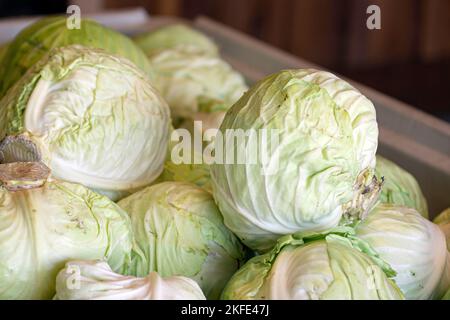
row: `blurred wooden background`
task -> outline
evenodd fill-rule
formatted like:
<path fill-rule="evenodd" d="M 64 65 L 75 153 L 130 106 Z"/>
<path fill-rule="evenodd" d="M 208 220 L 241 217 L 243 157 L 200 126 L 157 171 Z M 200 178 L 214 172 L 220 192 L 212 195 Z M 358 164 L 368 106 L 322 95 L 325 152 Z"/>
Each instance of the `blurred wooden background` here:
<path fill-rule="evenodd" d="M 448 96 L 450 89 L 450 0 L 74 0 L 70 1 L 58 0 L 0 0 L 0 10 L 2 15 L 11 10 L 21 13 L 32 7 L 41 8 L 53 6 L 58 11 L 63 3 L 78 3 L 84 13 L 108 9 L 140 6 L 146 8 L 151 15 L 166 15 L 193 18 L 200 15 L 205 15 L 234 28 L 242 31 L 289 52 L 359 81 L 426 111 L 450 120 L 450 100 Z M 367 6 L 377 4 L 381 10 L 381 30 L 370 30 L 366 28 Z"/>
<path fill-rule="evenodd" d="M 102 0 L 106 8 L 118 8 L 128 6 L 144 6 L 150 14 L 178 16 L 192 18 L 200 15 L 205 15 L 299 56 L 364 83 L 436 115 L 450 119 L 450 99 L 448 95 L 450 88 L 450 0 L 229 0 L 225 1 L 211 0 Z M 370 30 L 366 28 L 367 7 L 373 3 L 381 8 L 381 30 Z"/>

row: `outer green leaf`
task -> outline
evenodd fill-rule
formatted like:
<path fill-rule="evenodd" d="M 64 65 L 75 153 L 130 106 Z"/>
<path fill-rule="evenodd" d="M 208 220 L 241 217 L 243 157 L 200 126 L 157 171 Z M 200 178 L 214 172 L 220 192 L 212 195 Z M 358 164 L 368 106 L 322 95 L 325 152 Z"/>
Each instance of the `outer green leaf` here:
<path fill-rule="evenodd" d="M 393 162 L 378 155 L 377 154 L 376 173 L 379 178 L 384 177 L 385 180 L 381 191 L 379 201 L 382 203 L 390 203 L 408 207 L 414 208 L 426 218 L 428 218 L 428 211 L 427 202 L 416 179 L 408 172 Z"/>
<path fill-rule="evenodd" d="M 447 247 L 450 252 L 450 208 L 449 208 L 445 210 L 432 221 L 437 224 L 438 224 L 441 229 L 445 234 L 446 235 Z"/>
<path fill-rule="evenodd" d="M 443 300 L 450 300 L 450 287 L 449 289 L 445 295 L 442 299 Z"/>
<path fill-rule="evenodd" d="M 439 287 L 436 291 L 439 293 L 443 292 L 449 288 L 450 288 L 450 208 L 448 208 L 439 215 L 434 219 L 434 223 L 436 223 L 444 233 L 446 238 L 447 248 L 448 252 L 447 255 L 447 259 L 446 266 L 444 270 L 444 273 L 440 281 Z M 449 292 L 446 296 L 450 301 Z"/>
<path fill-rule="evenodd" d="M 429 299 L 440 295 L 437 288 L 445 268 L 447 253 L 444 234 L 437 226 L 421 216 L 415 209 L 389 204 L 380 204 L 362 221 L 356 227 L 356 236 L 366 241 L 397 273 L 395 280 L 407 299 Z"/>
<path fill-rule="evenodd" d="M 82 45 L 87 47 L 103 49 L 109 53 L 122 56 L 130 60 L 147 73 L 150 73 L 150 67 L 145 55 L 141 49 L 137 46 L 128 37 L 103 26 L 93 21 L 82 19 L 79 29 L 69 29 L 67 26 L 67 18 L 63 16 L 54 16 L 41 19 L 22 30 L 11 43 L 5 53 L 3 62 L 0 66 L 0 97 L 4 95 L 8 89 L 14 85 L 28 69 L 36 63 L 53 48 L 62 47 L 75 44 Z"/>
<path fill-rule="evenodd" d="M 182 163 L 180 164 L 176 164 L 168 159 L 165 164 L 163 172 L 157 180 L 157 182 L 173 181 L 186 182 L 192 183 L 204 189 L 209 192 L 211 192 L 211 188 L 210 171 L 209 165 L 205 164 L 186 164 Z"/>
<path fill-rule="evenodd" d="M 191 157 L 189 163 L 175 163 L 172 159 L 172 152 L 175 152 L 174 148 L 179 141 L 171 141 L 169 144 L 168 152 L 164 166 L 164 169 L 162 173 L 154 183 L 154 184 L 167 181 L 189 182 L 198 186 L 211 193 L 211 186 L 210 169 L 209 165 L 203 162 L 199 164 L 194 164 L 194 159 L 202 157 L 202 150 L 191 151 L 196 148 L 190 148 L 184 152 L 190 152 Z M 193 146 L 195 141 L 191 140 Z"/>
<path fill-rule="evenodd" d="M 130 196 L 120 201 L 119 205 L 130 214 L 136 241 L 134 252 L 132 275 L 144 276 L 153 270 L 164 276 L 180 275 L 192 278 L 197 281 L 207 297 L 213 299 L 219 296 L 224 286 L 233 273 L 237 270 L 244 255 L 243 248 L 235 236 L 224 226 L 221 215 L 216 206 L 210 193 L 191 184 L 178 182 L 166 182 L 149 187 Z"/>
<path fill-rule="evenodd" d="M 163 26 L 157 29 L 137 36 L 134 40 L 143 50 L 149 56 L 166 49 L 181 48 L 184 50 L 202 52 L 213 55 L 218 55 L 218 49 L 212 40 L 200 32 L 186 25 L 180 24 L 171 24 L 173 25 Z"/>
<path fill-rule="evenodd" d="M 1 66 L 3 58 L 10 44 L 9 42 L 5 43 L 0 44 L 0 66 Z"/>

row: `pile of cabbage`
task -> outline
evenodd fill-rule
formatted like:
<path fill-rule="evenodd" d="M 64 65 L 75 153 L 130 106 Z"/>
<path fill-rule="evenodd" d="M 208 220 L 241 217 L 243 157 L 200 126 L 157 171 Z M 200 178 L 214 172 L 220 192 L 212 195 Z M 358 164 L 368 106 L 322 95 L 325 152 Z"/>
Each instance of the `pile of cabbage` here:
<path fill-rule="evenodd" d="M 28 26 L 0 51 L 0 299 L 123 299 L 128 300 L 197 299 L 450 299 L 450 210 L 444 211 L 431 223 L 426 200 L 416 179 L 406 170 L 377 154 L 378 128 L 374 104 L 351 85 L 328 72 L 316 70 L 284 70 L 263 79 L 248 89 L 245 78 L 221 57 L 219 48 L 210 38 L 186 25 L 166 25 L 131 38 L 89 20 L 82 20 L 81 29 L 67 29 L 64 17 L 47 17 Z M 173 159 L 182 137 L 209 134 L 209 143 L 194 144 L 192 139 L 182 151 L 193 158 L 204 157 L 203 149 L 215 146 L 214 160 L 222 144 L 224 157 L 243 151 L 247 156 L 269 143 L 267 162 L 230 163 L 221 161 L 179 163 Z M 278 142 L 237 138 L 234 143 L 220 144 L 229 130 L 277 130 Z"/>

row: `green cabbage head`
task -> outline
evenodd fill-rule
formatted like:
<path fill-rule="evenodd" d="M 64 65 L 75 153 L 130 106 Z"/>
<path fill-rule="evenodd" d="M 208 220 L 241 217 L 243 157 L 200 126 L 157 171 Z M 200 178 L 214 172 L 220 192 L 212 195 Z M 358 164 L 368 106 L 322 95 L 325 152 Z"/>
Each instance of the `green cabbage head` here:
<path fill-rule="evenodd" d="M 379 185 L 374 177 L 375 157 L 378 141 L 378 130 L 374 105 L 351 85 L 330 73 L 311 69 L 285 70 L 267 77 L 259 82 L 240 98 L 227 113 L 219 129 L 225 138 L 229 130 L 248 132 L 252 130 L 262 137 L 261 130 L 265 129 L 268 136 L 273 132 L 278 132 L 278 144 L 272 144 L 271 139 L 234 139 L 234 143 L 230 143 L 230 139 L 223 143 L 224 162 L 230 153 L 236 155 L 243 150 L 249 154 L 254 150 L 261 155 L 264 151 L 268 158 L 267 162 L 248 163 L 214 163 L 211 167 L 211 177 L 214 196 L 224 217 L 225 224 L 250 248 L 260 251 L 269 250 L 280 236 L 300 232 L 327 230 L 338 225 L 343 217 L 358 218 L 372 205 L 378 194 Z M 216 150 L 221 148 L 216 138 Z"/>
<path fill-rule="evenodd" d="M 218 55 L 218 48 L 214 42 L 202 33 L 184 24 L 170 24 L 172 25 L 162 26 L 152 31 L 138 35 L 134 40 L 138 46 L 142 48 L 147 55 L 152 55 L 166 49 L 182 48 L 183 50 L 201 52 L 213 55 Z"/>
<path fill-rule="evenodd" d="M 165 162 L 163 173 L 158 177 L 157 182 L 174 181 L 185 182 L 192 183 L 200 187 L 209 192 L 212 192 L 211 186 L 210 175 L 210 170 L 209 165 L 203 163 L 199 164 L 176 164 L 169 159 Z"/>
<path fill-rule="evenodd" d="M 439 225 L 439 226 L 444 233 L 446 237 L 447 245 L 448 250 L 450 251 L 450 208 L 448 208 L 445 210 L 434 219 L 433 222 Z"/>
<path fill-rule="evenodd" d="M 178 275 L 189 277 L 197 281 L 205 294 L 210 299 L 217 298 L 228 280 L 238 268 L 244 256 L 243 248 L 239 241 L 223 224 L 222 217 L 210 193 L 190 183 L 176 182 L 164 182 L 147 188 L 121 200 L 118 204 L 130 214 L 135 238 L 135 246 L 133 254 L 131 274 L 140 277 L 145 276 L 154 270 L 164 277 Z"/>
<path fill-rule="evenodd" d="M 55 300 L 206 300 L 198 284 L 193 280 L 185 277 L 175 276 L 163 278 L 155 272 L 151 272 L 148 276 L 141 278 L 130 276 L 125 276 L 114 272 L 105 261 L 85 261 L 84 260 L 67 262 L 65 268 L 59 272 L 56 281 L 56 291 Z"/>
<path fill-rule="evenodd" d="M 280 238 L 274 248 L 268 252 L 250 259 L 231 279 L 224 290 L 222 295 L 223 299 L 255 300 L 253 299 L 272 300 L 383 300 L 404 299 L 400 289 L 387 277 L 396 274 L 387 265 L 376 256 L 371 248 L 361 241 L 338 234 L 318 235 L 304 237 L 300 233 Z"/>
<path fill-rule="evenodd" d="M 415 209 L 389 204 L 380 204 L 373 209 L 365 219 L 356 226 L 356 236 L 370 244 L 379 255 L 383 259 L 397 272 L 395 280 L 407 299 L 429 299 L 437 297 L 443 294 L 436 290 L 444 271 L 447 254 L 445 236 L 438 226 L 421 216 Z"/>
<path fill-rule="evenodd" d="M 155 85 L 169 104 L 176 127 L 182 119 L 197 120 L 204 118 L 211 118 L 210 122 L 221 121 L 223 114 L 247 89 L 244 79 L 239 73 L 232 69 L 230 65 L 218 57 L 199 52 L 188 51 L 180 49 L 167 49 L 149 56 L 150 63 L 155 72 L 153 81 Z M 207 115 L 214 112 L 213 116 Z"/>
<path fill-rule="evenodd" d="M 3 172 L 4 168 L 16 164 L 1 164 L 0 175 L 2 182 L 0 190 L 0 299 L 51 299 L 55 293 L 55 281 L 57 274 L 68 260 L 87 259 L 101 259 L 107 261 L 114 272 L 127 272 L 131 260 L 132 232 L 130 219 L 126 212 L 110 200 L 80 185 L 56 181 L 47 181 L 41 186 L 35 181 L 22 178 L 5 182 Z M 22 183 L 29 185 L 24 188 L 19 188 Z"/>
<path fill-rule="evenodd" d="M 0 67 L 0 97 L 21 78 L 23 74 L 36 63 L 53 48 L 62 47 L 75 44 L 82 45 L 87 47 L 103 49 L 109 53 L 125 57 L 131 61 L 144 71 L 150 74 L 150 66 L 143 51 L 130 39 L 124 35 L 101 25 L 94 21 L 83 19 L 81 20 L 79 29 L 69 29 L 67 26 L 67 18 L 64 16 L 52 16 L 41 19 L 22 30 L 9 45 L 7 50 L 4 55 L 4 60 Z"/>
<path fill-rule="evenodd" d="M 67 181 L 79 183 L 108 195 L 115 200 L 125 193 L 148 185 L 159 176 L 162 171 L 169 137 L 170 111 L 166 103 L 149 82 L 147 75 L 127 60 L 107 53 L 102 50 L 91 49 L 80 46 L 69 46 L 53 50 L 23 76 L 0 102 L 0 141 L 0 161 L 5 163 L 19 161 L 43 161 L 52 171 L 54 177 Z"/>
<path fill-rule="evenodd" d="M 414 208 L 426 218 L 428 218 L 428 211 L 427 202 L 418 183 L 414 177 L 408 172 L 393 162 L 387 159 L 377 155 L 376 166 L 376 173 L 379 178 L 384 177 L 384 183 L 380 194 L 379 201 L 382 203 L 390 203 L 404 206 Z"/>

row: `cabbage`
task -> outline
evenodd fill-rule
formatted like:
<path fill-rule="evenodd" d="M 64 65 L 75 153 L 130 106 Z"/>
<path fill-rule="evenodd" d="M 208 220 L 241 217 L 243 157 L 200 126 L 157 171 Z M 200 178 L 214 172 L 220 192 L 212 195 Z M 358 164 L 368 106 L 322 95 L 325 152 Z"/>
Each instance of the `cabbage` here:
<path fill-rule="evenodd" d="M 447 245 L 448 250 L 450 251 L 450 208 L 448 208 L 445 210 L 433 220 L 435 222 L 434 223 L 438 224 L 441 229 L 444 233 L 446 237 Z"/>
<path fill-rule="evenodd" d="M 0 137 L 3 141 L 0 146 L 0 162 L 31 161 L 42 161 L 50 167 L 54 176 L 63 180 L 79 183 L 106 194 L 115 200 L 125 194 L 148 185 L 159 176 L 162 171 L 169 137 L 170 111 L 162 97 L 154 90 L 146 75 L 125 59 L 110 55 L 102 51 L 76 46 L 55 49 L 25 74 L 0 102 Z"/>
<path fill-rule="evenodd" d="M 225 112 L 243 93 L 247 88 L 243 77 L 218 56 L 218 48 L 210 39 L 201 33 L 185 25 L 177 24 L 161 27 L 153 31 L 138 36 L 135 40 L 147 55 L 151 65 L 155 72 L 155 84 L 161 92 L 171 108 L 175 126 L 191 126 L 194 119 L 204 122 L 204 129 L 211 128 L 218 128 L 224 116 Z"/>
<path fill-rule="evenodd" d="M 169 159 L 165 163 L 163 172 L 157 180 L 157 182 L 175 181 L 192 183 L 200 187 L 209 192 L 212 192 L 211 187 L 210 174 L 210 170 L 209 165 L 204 163 L 198 164 L 176 164 Z"/>
<path fill-rule="evenodd" d="M 379 178 L 384 177 L 385 180 L 380 194 L 379 201 L 382 203 L 390 203 L 404 206 L 414 208 L 426 218 L 428 218 L 428 213 L 427 202 L 417 181 L 411 174 L 393 162 L 377 155 L 376 166 L 376 173 Z"/>
<path fill-rule="evenodd" d="M 434 298 L 438 299 L 443 297 L 450 288 L 450 252 L 447 252 L 446 257 L 446 263 L 444 269 L 443 274 L 436 289 L 435 288 L 436 295 L 435 293 Z"/>
<path fill-rule="evenodd" d="M 59 272 L 56 281 L 56 293 L 55 300 L 205 300 L 203 293 L 196 282 L 188 278 L 176 276 L 165 278 L 160 277 L 157 272 L 153 272 L 144 278 L 138 278 L 130 276 L 124 276 L 113 272 L 108 264 L 103 261 L 73 261 L 67 263 L 64 269 Z"/>
<path fill-rule="evenodd" d="M 155 30 L 145 33 L 139 35 L 134 39 L 137 45 L 142 48 L 147 55 L 151 55 L 166 49 L 180 48 L 185 50 L 201 52 L 213 55 L 218 55 L 218 49 L 214 42 L 202 33 L 193 29 L 186 25 L 180 24 L 169 25 L 160 27 Z"/>
<path fill-rule="evenodd" d="M 163 277 L 178 275 L 189 277 L 197 281 L 208 299 L 214 299 L 218 297 L 227 281 L 238 268 L 244 255 L 243 248 L 235 236 L 224 226 L 221 215 L 210 193 L 189 183 L 175 182 L 165 182 L 147 188 L 121 200 L 118 204 L 130 214 L 136 243 L 132 260 L 131 274 L 140 277 L 145 276 L 152 271 L 156 271 Z"/>
<path fill-rule="evenodd" d="M 5 43 L 0 44 L 0 67 L 1 69 L 2 61 L 2 60 L 10 44 L 9 42 Z"/>
<path fill-rule="evenodd" d="M 380 204 L 372 210 L 367 217 L 356 226 L 356 235 L 371 245 L 374 249 L 397 273 L 395 280 L 407 299 L 430 299 L 440 295 L 436 290 L 445 267 L 447 254 L 445 238 L 441 230 L 434 224 L 420 215 L 415 209 L 389 204 Z"/>
<path fill-rule="evenodd" d="M 11 86 L 20 79 L 23 74 L 53 48 L 77 44 L 89 47 L 103 49 L 112 54 L 117 54 L 130 60 L 147 73 L 151 72 L 149 63 L 143 51 L 130 39 L 122 34 L 107 28 L 93 21 L 81 19 L 80 29 L 71 29 L 67 28 L 67 18 L 63 16 L 53 16 L 41 19 L 22 30 L 10 44 L 4 56 L 4 61 L 0 66 L 0 97 L 2 97 Z"/>
<path fill-rule="evenodd" d="M 209 192 L 212 192 L 211 188 L 210 169 L 209 165 L 203 162 L 201 163 L 175 163 L 172 159 L 172 152 L 178 152 L 173 148 L 178 144 L 178 140 L 176 141 L 171 140 L 169 144 L 168 152 L 164 166 L 163 172 L 153 184 L 169 181 L 189 182 L 194 184 Z M 191 160 L 202 157 L 202 150 L 197 150 L 194 145 L 194 148 L 191 146 L 182 152 L 190 152 Z M 171 134 L 176 136 L 176 131 Z"/>
<path fill-rule="evenodd" d="M 450 287 L 449 289 L 445 295 L 442 299 L 443 300 L 450 300 Z"/>
<path fill-rule="evenodd" d="M 434 219 L 434 223 L 436 223 L 444 233 L 446 238 L 447 250 L 448 250 L 447 255 L 446 267 L 445 267 L 443 276 L 441 278 L 439 287 L 437 290 L 438 293 L 442 292 L 448 289 L 450 290 L 450 208 L 448 208 L 445 210 Z M 450 296 L 447 292 L 446 298 L 450 300 Z"/>
<path fill-rule="evenodd" d="M 344 216 L 348 220 L 359 218 L 369 209 L 377 197 L 379 185 L 373 175 L 378 134 L 374 105 L 351 85 L 329 73 L 309 69 L 305 70 L 285 70 L 264 79 L 251 88 L 227 113 L 220 129 L 224 137 L 227 129 L 257 130 L 278 130 L 279 143 L 274 147 L 269 140 L 267 149 L 255 139 L 242 141 L 224 149 L 224 158 L 231 152 L 266 150 L 270 160 L 266 165 L 260 161 L 256 164 L 211 164 L 211 175 L 214 197 L 224 217 L 225 224 L 249 247 L 261 251 L 269 250 L 280 236 L 303 231 L 322 231 L 336 226 Z M 273 171 L 266 175 L 266 168 Z"/>
<path fill-rule="evenodd" d="M 95 193 L 80 185 L 56 181 L 46 181 L 46 174 L 38 163 L 0 164 L 0 228 L 0 299 L 51 299 L 55 292 L 55 280 L 58 272 L 67 261 L 75 259 L 105 259 L 115 272 L 127 272 L 131 261 L 132 233 L 130 218 L 122 209 L 105 197 Z"/>
<path fill-rule="evenodd" d="M 329 299 L 356 300 L 379 300 L 402 299 L 402 293 L 388 277 L 395 273 L 373 253 L 369 246 L 356 239 L 348 238 L 339 234 L 304 236 L 297 234 L 281 237 L 271 251 L 251 259 L 233 276 L 223 291 L 222 298 L 226 299 L 301 300 L 325 300 Z"/>
<path fill-rule="evenodd" d="M 180 49 L 167 49 L 156 54 L 149 56 L 149 60 L 155 73 L 154 83 L 170 106 L 176 127 L 182 119 L 186 119 L 193 120 L 199 117 L 198 113 L 206 114 L 218 112 L 216 118 L 220 119 L 220 115 L 230 107 L 243 93 L 247 89 L 243 77 L 235 71 L 225 62 L 218 57 L 203 53 L 188 51 Z"/>

